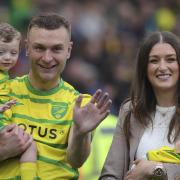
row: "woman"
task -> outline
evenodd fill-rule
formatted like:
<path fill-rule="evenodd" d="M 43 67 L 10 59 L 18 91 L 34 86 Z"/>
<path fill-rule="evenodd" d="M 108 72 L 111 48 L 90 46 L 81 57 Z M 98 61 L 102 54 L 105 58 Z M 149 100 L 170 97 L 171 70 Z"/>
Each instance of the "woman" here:
<path fill-rule="evenodd" d="M 151 150 L 166 146 L 174 147 L 175 142 L 180 138 L 180 81 L 179 77 L 180 55 L 180 41 L 175 35 L 169 32 L 154 32 L 145 39 L 138 52 L 136 69 L 130 99 L 123 103 L 120 110 L 119 119 L 113 139 L 113 141 L 101 174 L 100 180 L 108 179 L 131 180 L 129 179 L 143 180 L 151 178 L 160 179 L 168 179 L 172 180 L 180 176 L 180 165 L 176 164 L 155 162 L 146 160 L 146 153 Z"/>

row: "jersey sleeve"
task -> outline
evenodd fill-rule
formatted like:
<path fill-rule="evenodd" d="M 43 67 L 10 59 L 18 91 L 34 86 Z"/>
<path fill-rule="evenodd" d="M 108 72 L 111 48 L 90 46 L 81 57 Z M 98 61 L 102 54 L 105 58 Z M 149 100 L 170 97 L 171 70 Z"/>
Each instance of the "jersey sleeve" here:
<path fill-rule="evenodd" d="M 0 131 L 2 129 L 7 125 L 11 124 L 12 123 L 11 119 L 12 115 L 12 111 L 13 110 L 9 109 L 7 110 L 3 113 L 0 113 Z"/>
<path fill-rule="evenodd" d="M 10 100 L 10 95 L 9 97 L 10 92 L 9 79 L 9 75 L 6 73 L 4 73 L 0 72 L 0 104 L 3 104 L 9 100 Z"/>
<path fill-rule="evenodd" d="M 35 180 L 35 179 L 37 176 L 37 165 L 36 163 L 26 162 L 24 163 L 20 163 L 20 168 L 21 180 Z"/>
<path fill-rule="evenodd" d="M 11 99 L 10 90 L 9 77 L 8 73 L 4 72 L 1 72 L 0 70 L 0 106 L 4 104 Z M 0 129 L 1 129 L 5 126 L 11 123 L 12 112 L 11 109 L 7 109 L 9 110 L 4 111 L 6 112 L 0 113 Z"/>

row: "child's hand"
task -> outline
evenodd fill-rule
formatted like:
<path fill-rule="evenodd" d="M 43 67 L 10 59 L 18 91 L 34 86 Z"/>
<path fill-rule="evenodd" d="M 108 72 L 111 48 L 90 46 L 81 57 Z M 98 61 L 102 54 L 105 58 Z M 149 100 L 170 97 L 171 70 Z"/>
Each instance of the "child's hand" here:
<path fill-rule="evenodd" d="M 20 163 L 25 162 L 36 162 L 37 158 L 37 148 L 36 143 L 34 140 L 31 145 L 30 144 L 29 148 L 26 149 L 22 154 L 20 158 Z"/>
<path fill-rule="evenodd" d="M 15 100 L 11 100 L 2 105 L 0 105 L 0 113 L 2 113 L 8 109 L 10 109 L 12 105 L 16 104 L 17 101 Z"/>
<path fill-rule="evenodd" d="M 175 144 L 175 149 L 177 153 L 180 153 L 180 140 L 178 140 Z"/>

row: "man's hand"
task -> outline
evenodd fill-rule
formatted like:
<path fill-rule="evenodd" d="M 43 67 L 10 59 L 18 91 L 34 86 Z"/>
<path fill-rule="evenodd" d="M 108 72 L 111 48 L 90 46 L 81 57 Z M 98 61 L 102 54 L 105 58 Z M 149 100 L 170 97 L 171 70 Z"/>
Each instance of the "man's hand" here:
<path fill-rule="evenodd" d="M 22 153 L 23 152 L 31 145 L 32 141 L 32 137 L 28 134 L 21 128 L 14 124 L 12 124 L 3 128 L 0 132 L 0 161 L 7 159 L 11 157 L 14 157 Z"/>
<path fill-rule="evenodd" d="M 81 104 L 83 96 L 81 94 L 76 101 L 73 113 L 73 117 L 74 123 L 70 131 L 68 142 L 67 154 L 67 158 L 69 162 L 73 167 L 78 168 L 82 165 L 87 158 L 90 152 L 91 136 L 91 131 L 93 131 L 102 121 L 109 113 L 110 112 L 109 108 L 112 102 L 109 97 L 108 93 L 103 94 L 101 90 L 97 90 L 95 94 L 92 97 L 91 101 L 87 104 L 81 108 Z"/>
<path fill-rule="evenodd" d="M 80 134 L 85 134 L 89 132 L 90 132 L 96 128 L 109 113 L 110 111 L 109 109 L 112 102 L 109 97 L 109 95 L 110 94 L 106 93 L 103 94 L 101 90 L 97 90 L 93 96 L 92 97 L 91 101 L 83 107 L 81 107 L 81 106 L 83 95 L 80 95 L 76 101 L 74 109 L 73 119 L 74 121 L 74 126 L 79 133 Z"/>

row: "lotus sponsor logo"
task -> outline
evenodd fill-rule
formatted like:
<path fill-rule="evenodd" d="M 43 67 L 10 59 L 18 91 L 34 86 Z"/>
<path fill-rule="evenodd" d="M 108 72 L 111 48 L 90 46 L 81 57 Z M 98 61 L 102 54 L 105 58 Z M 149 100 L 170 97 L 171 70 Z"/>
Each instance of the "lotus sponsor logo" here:
<path fill-rule="evenodd" d="M 21 123 L 17 124 L 21 127 L 26 131 L 28 129 L 32 135 L 35 134 L 42 138 L 47 137 L 50 139 L 54 139 L 58 138 L 59 135 L 62 135 L 60 136 L 64 135 L 65 132 L 64 129 L 60 129 L 60 130 L 52 128 L 42 127 L 34 125 L 28 125 L 27 127 L 27 125 L 23 123 Z"/>

